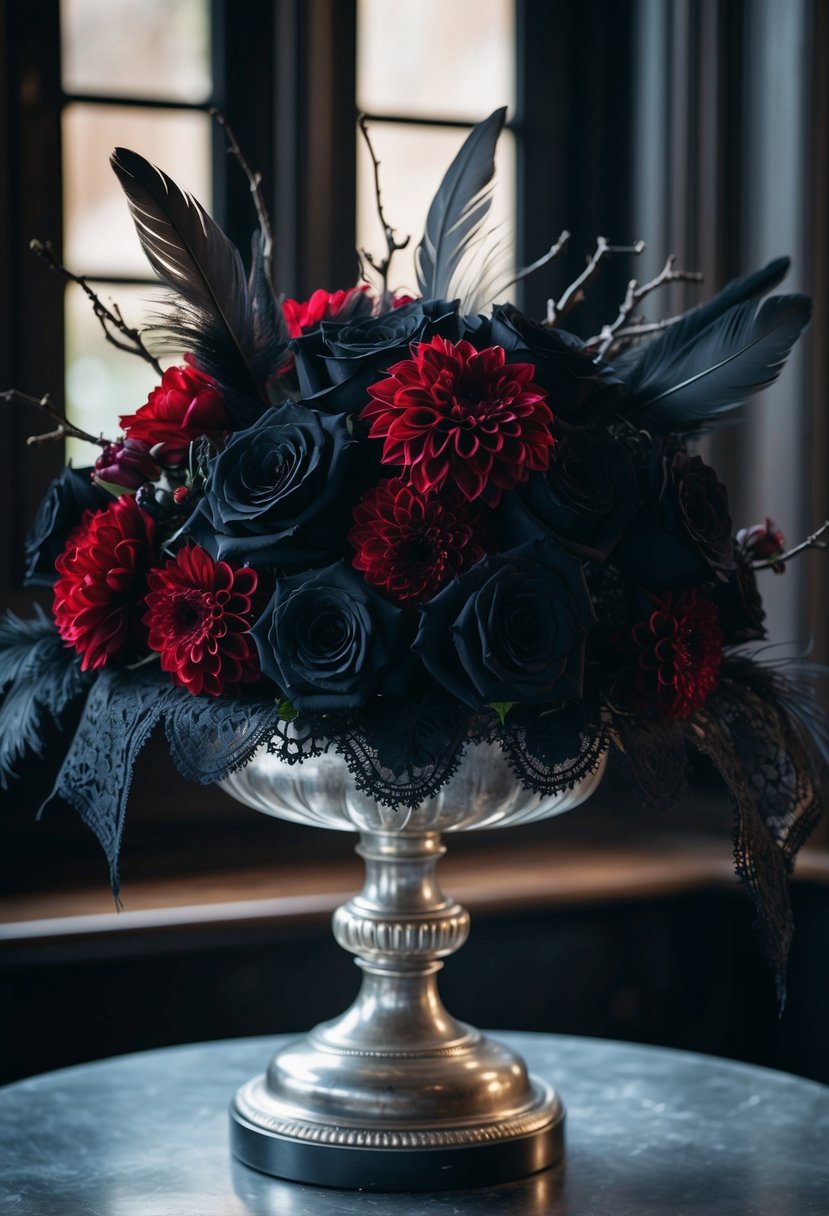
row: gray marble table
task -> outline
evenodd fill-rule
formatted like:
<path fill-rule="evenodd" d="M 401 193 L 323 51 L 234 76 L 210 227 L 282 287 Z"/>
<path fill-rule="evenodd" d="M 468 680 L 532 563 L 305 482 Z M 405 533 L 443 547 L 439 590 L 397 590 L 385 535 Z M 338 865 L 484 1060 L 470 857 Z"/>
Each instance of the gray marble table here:
<path fill-rule="evenodd" d="M 635 1216 L 826 1216 L 829 1212 L 829 1088 L 784 1074 L 687 1053 L 572 1037 L 503 1033 L 499 1036 L 523 1053 L 532 1071 L 550 1079 L 559 1089 L 569 1110 L 565 1166 L 498 1188 L 414 1195 L 339 1192 L 273 1180 L 232 1160 L 227 1147 L 227 1104 L 237 1085 L 262 1068 L 278 1040 L 250 1039 L 194 1045 L 126 1056 L 35 1077 L 0 1090 L 0 1211 L 19 1216 L 439 1216 Z"/>

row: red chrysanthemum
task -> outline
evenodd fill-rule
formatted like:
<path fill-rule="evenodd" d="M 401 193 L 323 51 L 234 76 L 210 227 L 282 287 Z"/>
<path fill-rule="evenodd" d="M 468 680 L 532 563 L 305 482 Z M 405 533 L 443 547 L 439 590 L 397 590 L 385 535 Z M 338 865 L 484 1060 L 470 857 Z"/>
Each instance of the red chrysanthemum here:
<path fill-rule="evenodd" d="M 112 657 L 127 648 L 134 649 L 145 640 L 140 618 L 146 586 L 146 573 L 154 559 L 154 522 L 138 508 L 132 495 L 123 495 L 99 512 L 87 511 L 54 564 L 59 576 L 54 586 L 54 616 L 59 635 L 82 655 L 81 670 L 101 668 Z"/>
<path fill-rule="evenodd" d="M 363 284 L 349 289 L 330 292 L 320 289 L 316 290 L 307 301 L 300 301 L 288 298 L 282 300 L 282 310 L 290 338 L 297 338 L 315 328 L 323 321 L 341 318 L 342 314 L 347 312 L 357 299 L 369 290 L 367 285 Z"/>
<path fill-rule="evenodd" d="M 195 366 L 191 357 L 185 354 L 186 366 L 168 368 L 163 374 L 161 384 L 149 394 L 148 401 L 133 414 L 121 416 L 120 422 L 130 439 L 143 441 L 149 445 L 155 458 L 165 465 L 180 465 L 186 461 L 191 442 L 203 435 L 218 442 L 230 427 L 230 421 L 222 395 L 215 381 Z"/>
<path fill-rule="evenodd" d="M 363 573 L 366 582 L 381 590 L 397 603 L 426 601 L 462 569 L 483 557 L 482 531 L 477 510 L 458 498 L 454 502 L 434 493 L 423 495 L 396 477 L 380 483 L 368 492 L 353 511 L 354 524 L 348 538 L 355 550 L 354 567 Z"/>
<path fill-rule="evenodd" d="M 258 584 L 258 574 L 251 568 L 234 569 L 224 561 L 215 562 L 204 549 L 195 546 L 182 548 L 164 568 L 151 570 L 148 577 L 150 591 L 146 598 L 147 610 L 142 620 L 148 628 L 149 648 L 161 653 L 161 668 L 172 675 L 173 681 L 195 695 L 202 693 L 218 695 L 226 691 L 236 691 L 240 685 L 257 681 L 260 675 L 257 651 L 249 631 L 253 609 L 252 600 Z"/>
<path fill-rule="evenodd" d="M 638 708 L 656 708 L 662 718 L 670 720 L 686 718 L 704 703 L 717 685 L 719 669 L 723 658 L 723 637 L 716 605 L 693 590 L 654 597 L 654 609 L 647 619 L 634 626 L 630 635 L 635 656 L 634 701 Z"/>
<path fill-rule="evenodd" d="M 368 391 L 373 400 L 360 415 L 371 422 L 370 437 L 385 439 L 382 462 L 403 467 L 416 490 L 422 493 L 453 483 L 467 500 L 481 499 L 491 506 L 497 505 L 502 492 L 527 479 L 530 472 L 547 469 L 554 441 L 549 429 L 553 417 L 545 401 L 545 390 L 532 383 L 534 364 L 506 364 L 503 347 L 491 347 L 478 352 L 467 340 L 454 343 L 439 336 L 412 348 L 413 357 L 390 367 L 388 379 L 372 385 Z"/>

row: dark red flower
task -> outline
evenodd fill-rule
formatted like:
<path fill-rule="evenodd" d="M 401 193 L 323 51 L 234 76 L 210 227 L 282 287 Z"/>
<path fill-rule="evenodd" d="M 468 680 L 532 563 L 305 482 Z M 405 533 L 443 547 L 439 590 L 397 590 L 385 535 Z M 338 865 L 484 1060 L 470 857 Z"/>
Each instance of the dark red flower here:
<path fill-rule="evenodd" d="M 150 393 L 147 402 L 133 414 L 122 416 L 119 421 L 131 440 L 143 440 L 152 450 L 152 456 L 165 465 L 179 465 L 185 462 L 191 442 L 203 435 L 218 442 L 231 425 L 222 395 L 215 381 L 196 367 L 190 356 L 185 355 L 186 366 L 169 368 L 163 373 L 161 385 Z"/>
<path fill-rule="evenodd" d="M 71 534 L 63 551 L 55 562 L 58 578 L 54 586 L 54 615 L 59 635 L 82 655 L 81 670 L 100 668 L 121 651 L 135 648 L 145 640 L 139 616 L 146 588 L 146 573 L 154 559 L 154 522 L 139 509 L 131 495 L 123 495 L 99 512 L 86 512 L 79 527 Z"/>
<path fill-rule="evenodd" d="M 297 338 L 315 328 L 323 321 L 339 319 L 369 290 L 368 285 L 362 284 L 349 289 L 330 292 L 320 289 L 316 290 L 307 301 L 300 301 L 288 298 L 282 300 L 282 309 L 290 338 Z"/>
<path fill-rule="evenodd" d="M 384 592 L 395 602 L 422 602 L 430 599 L 447 582 L 460 571 L 483 557 L 482 536 L 478 512 L 457 496 L 452 500 L 434 493 L 423 495 L 400 479 L 382 481 L 367 493 L 353 511 L 354 524 L 348 538 L 356 552 L 352 566 L 363 573 L 366 582 Z"/>
<path fill-rule="evenodd" d="M 553 417 L 544 399 L 546 393 L 531 381 L 536 368 L 531 364 L 505 364 L 505 350 L 496 346 L 478 352 L 468 341 L 453 342 L 438 336 L 413 348 L 413 358 L 391 366 L 388 378 L 367 389 L 373 400 L 360 415 L 371 422 L 370 438 L 384 438 L 383 463 L 402 466 L 416 490 L 422 494 L 452 483 L 468 501 L 480 498 L 490 506 L 497 505 L 502 492 L 527 479 L 530 472 L 547 470 L 554 441 L 549 429 Z"/>
<path fill-rule="evenodd" d="M 764 522 L 739 531 L 736 537 L 738 547 L 749 562 L 760 562 L 771 561 L 782 556 L 786 548 L 786 542 L 783 534 L 770 518 L 766 518 Z M 778 561 L 771 566 L 775 573 L 784 573 L 786 564 Z"/>
<path fill-rule="evenodd" d="M 160 652 L 162 669 L 172 675 L 173 681 L 195 695 L 202 693 L 218 695 L 226 691 L 237 691 L 240 685 L 257 681 L 260 675 L 257 651 L 249 631 L 253 610 L 252 599 L 259 583 L 257 573 L 249 567 L 234 569 L 225 562 L 215 562 L 205 550 L 195 546 L 182 548 L 164 568 L 151 570 L 148 577 L 150 591 L 146 598 L 147 610 L 142 620 L 149 630 L 148 642 L 150 649 Z"/>
<path fill-rule="evenodd" d="M 162 470 L 150 453 L 150 446 L 143 440 L 128 438 L 105 446 L 95 463 L 93 475 L 93 481 L 134 490 L 145 483 L 159 480 Z"/>
<path fill-rule="evenodd" d="M 635 669 L 629 695 L 635 709 L 656 709 L 663 719 L 683 719 L 703 705 L 716 686 L 722 658 L 723 637 L 716 605 L 692 589 L 652 597 L 653 609 L 647 619 L 634 626 L 630 633 Z"/>

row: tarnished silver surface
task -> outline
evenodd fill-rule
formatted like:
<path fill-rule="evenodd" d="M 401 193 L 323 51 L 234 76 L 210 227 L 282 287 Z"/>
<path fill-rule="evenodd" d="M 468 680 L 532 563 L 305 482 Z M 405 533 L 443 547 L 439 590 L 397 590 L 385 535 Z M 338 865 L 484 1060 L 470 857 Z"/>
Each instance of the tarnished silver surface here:
<path fill-rule="evenodd" d="M 269 1177 L 233 1160 L 227 1150 L 226 1096 L 285 1040 L 256 1038 L 147 1052 L 60 1071 L 0 1089 L 0 1211 L 18 1216 L 825 1216 L 829 1208 L 829 1088 L 785 1074 L 688 1053 L 590 1039 L 499 1032 L 497 1037 L 526 1059 L 533 1073 L 560 1085 L 568 1100 L 566 1164 L 495 1188 L 473 1175 L 468 1190 L 433 1194 L 371 1194 L 330 1190 Z"/>
<path fill-rule="evenodd" d="M 367 874 L 362 892 L 336 911 L 333 922 L 336 941 L 355 956 L 364 973 L 361 991 L 351 1009 L 279 1051 L 265 1072 L 238 1090 L 232 1109 L 232 1145 L 237 1157 L 265 1172 L 302 1181 L 324 1181 L 330 1185 L 404 1190 L 467 1185 L 473 1173 L 481 1182 L 501 1181 L 545 1168 L 559 1159 L 563 1148 L 564 1107 L 550 1085 L 530 1076 L 522 1059 L 510 1049 L 451 1017 L 441 1003 L 435 979 L 444 959 L 463 944 L 469 932 L 469 913 L 440 890 L 435 867 L 445 850 L 439 833 L 527 822 L 566 811 L 585 800 L 600 781 L 603 766 L 572 790 L 548 799 L 520 788 L 499 748 L 480 743 L 468 749 L 456 774 L 439 793 L 413 810 L 390 811 L 358 790 L 342 759 L 332 753 L 290 767 L 262 749 L 248 765 L 221 784 L 237 799 L 267 813 L 320 826 L 358 830 Z"/>

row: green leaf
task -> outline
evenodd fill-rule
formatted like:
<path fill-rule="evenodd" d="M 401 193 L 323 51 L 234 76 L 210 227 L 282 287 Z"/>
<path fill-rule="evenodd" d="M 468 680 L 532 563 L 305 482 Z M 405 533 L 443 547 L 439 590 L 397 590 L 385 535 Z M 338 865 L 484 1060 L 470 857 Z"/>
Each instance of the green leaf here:
<path fill-rule="evenodd" d="M 489 703 L 491 708 L 493 709 L 498 716 L 502 725 L 504 724 L 506 717 L 509 712 L 517 703 L 515 702 L 508 702 L 497 702 Z"/>
<path fill-rule="evenodd" d="M 283 698 L 278 703 L 278 711 L 280 719 L 287 722 L 291 722 L 298 716 L 298 712 L 289 699 Z"/>

